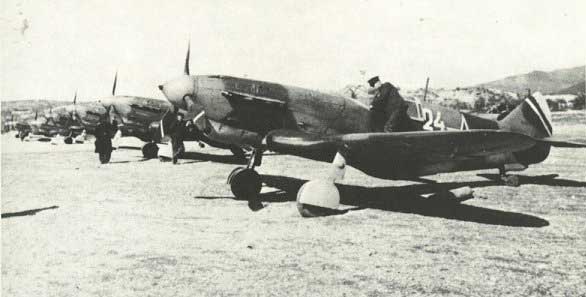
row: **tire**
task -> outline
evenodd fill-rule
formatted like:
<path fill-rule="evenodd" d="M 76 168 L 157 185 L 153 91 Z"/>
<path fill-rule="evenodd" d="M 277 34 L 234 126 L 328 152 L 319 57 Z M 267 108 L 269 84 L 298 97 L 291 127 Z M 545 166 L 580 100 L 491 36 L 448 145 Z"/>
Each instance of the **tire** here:
<path fill-rule="evenodd" d="M 154 143 L 146 143 L 142 148 L 143 157 L 146 159 L 150 159 L 157 158 L 158 154 L 158 150 L 159 150 L 158 146 Z"/>
<path fill-rule="evenodd" d="M 256 198 L 260 192 L 262 186 L 262 182 L 259 174 L 255 170 L 246 168 L 242 170 L 235 173 L 231 176 L 230 181 L 231 190 L 237 200 L 250 200 Z"/>

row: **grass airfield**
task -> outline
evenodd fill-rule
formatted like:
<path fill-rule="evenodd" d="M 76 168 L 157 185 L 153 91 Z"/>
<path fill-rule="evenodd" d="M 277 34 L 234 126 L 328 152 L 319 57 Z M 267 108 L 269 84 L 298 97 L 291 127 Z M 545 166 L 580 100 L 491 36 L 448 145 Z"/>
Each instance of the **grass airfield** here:
<path fill-rule="evenodd" d="M 294 201 L 297 190 L 305 181 L 323 176 L 328 170 L 327 164 L 289 156 L 267 154 L 258 170 L 264 181 L 261 197 L 267 207 L 253 213 L 244 201 L 234 201 L 225 179 L 238 162 L 226 151 L 189 144 L 187 156 L 177 165 L 142 159 L 140 150 L 123 149 L 114 152 L 110 164 L 100 165 L 91 143 L 71 145 L 21 141 L 6 133 L 2 137 L 2 296 L 311 296 L 585 296 L 586 289 L 586 150 L 553 148 L 548 160 L 520 173 L 522 186 L 514 188 L 502 186 L 480 175 L 496 174 L 496 169 L 428 176 L 444 188 L 473 187 L 476 198 L 460 204 L 439 204 L 426 198 L 432 187 L 426 184 L 376 179 L 350 168 L 339 187 L 346 214 L 305 220 L 298 215 Z M 556 133 L 584 138 L 586 127 L 583 115 L 574 120 L 556 123 Z"/>

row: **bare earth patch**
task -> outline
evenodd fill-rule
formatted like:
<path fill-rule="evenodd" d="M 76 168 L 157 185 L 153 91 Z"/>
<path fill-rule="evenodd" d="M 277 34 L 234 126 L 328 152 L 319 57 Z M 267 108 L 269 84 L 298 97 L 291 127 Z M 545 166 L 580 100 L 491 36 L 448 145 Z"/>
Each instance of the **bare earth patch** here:
<path fill-rule="evenodd" d="M 193 145 L 187 159 L 176 166 L 156 160 L 142 160 L 140 150 L 120 150 L 113 153 L 112 164 L 100 165 L 91 145 L 53 145 L 38 142 L 22 143 L 9 135 L 2 135 L 2 296 L 266 296 L 405 296 L 429 295 L 474 296 L 581 296 L 586 292 L 586 150 L 552 149 L 549 159 L 520 173 L 523 185 L 516 188 L 504 187 L 476 174 L 493 174 L 497 171 L 468 172 L 430 176 L 444 187 L 473 186 L 477 198 L 460 205 L 439 204 L 425 199 L 431 186 L 408 182 L 379 180 L 350 168 L 340 188 L 346 214 L 314 219 L 303 219 L 297 213 L 294 200 L 297 188 L 305 181 L 327 173 L 327 164 L 289 156 L 267 155 L 259 169 L 264 181 L 262 197 L 268 207 L 256 212 L 249 211 L 245 201 L 234 201 L 225 180 L 236 164 L 229 152 Z M 568 133 L 583 133 L 586 127 L 578 124 L 557 128 Z"/>

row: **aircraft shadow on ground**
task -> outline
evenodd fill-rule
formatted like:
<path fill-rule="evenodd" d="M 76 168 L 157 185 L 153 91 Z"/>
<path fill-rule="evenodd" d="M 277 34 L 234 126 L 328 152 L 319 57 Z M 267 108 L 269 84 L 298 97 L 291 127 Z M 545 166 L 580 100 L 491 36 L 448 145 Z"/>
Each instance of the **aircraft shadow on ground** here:
<path fill-rule="evenodd" d="M 7 213 L 2 213 L 1 216 L 2 219 L 13 217 L 25 216 L 29 216 L 36 215 L 38 212 L 51 209 L 55 209 L 59 207 L 59 206 L 54 205 L 54 206 L 42 208 L 28 210 L 19 212 Z"/>
<path fill-rule="evenodd" d="M 481 181 L 477 182 L 466 182 L 423 184 L 417 184 L 395 187 L 366 187 L 338 184 L 342 204 L 356 206 L 349 211 L 368 208 L 405 213 L 410 213 L 428 216 L 486 224 L 519 227 L 542 227 L 550 225 L 547 220 L 534 216 L 520 213 L 503 211 L 446 201 L 442 201 L 426 198 L 421 195 L 444 190 L 454 189 L 466 186 L 477 187 L 496 185 L 495 181 Z M 261 194 L 260 199 L 264 202 L 274 202 L 295 201 L 297 192 L 306 180 L 282 176 L 262 175 L 262 180 L 268 186 L 283 190 L 280 191 Z"/>
<path fill-rule="evenodd" d="M 143 149 L 141 147 L 131 146 L 120 146 L 119 145 L 118 150 L 139 150 Z"/>
<path fill-rule="evenodd" d="M 184 162 L 184 164 L 192 163 L 209 161 L 218 163 L 231 164 L 235 164 L 242 165 L 248 162 L 244 159 L 239 158 L 233 155 L 221 155 L 207 154 L 195 152 L 185 152 L 181 158 L 182 159 L 193 160 L 197 162 Z"/>
<path fill-rule="evenodd" d="M 519 181 L 521 185 L 526 184 L 545 185 L 550 186 L 573 187 L 586 187 L 586 182 L 575 181 L 566 179 L 558 178 L 559 174 L 547 174 L 549 175 L 532 176 L 516 175 L 519 177 Z M 494 181 L 499 181 L 501 177 L 497 174 L 477 174 L 477 176 L 485 178 Z"/>

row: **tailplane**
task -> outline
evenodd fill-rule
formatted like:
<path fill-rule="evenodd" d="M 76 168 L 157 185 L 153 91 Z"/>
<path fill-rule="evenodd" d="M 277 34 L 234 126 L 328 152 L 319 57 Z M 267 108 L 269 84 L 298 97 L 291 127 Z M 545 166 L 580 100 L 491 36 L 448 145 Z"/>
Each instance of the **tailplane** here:
<path fill-rule="evenodd" d="M 554 147 L 575 148 L 586 148 L 586 143 L 573 139 L 568 139 L 564 137 L 561 137 L 553 136 L 551 137 L 547 137 L 540 139 L 538 139 L 538 141 Z"/>

